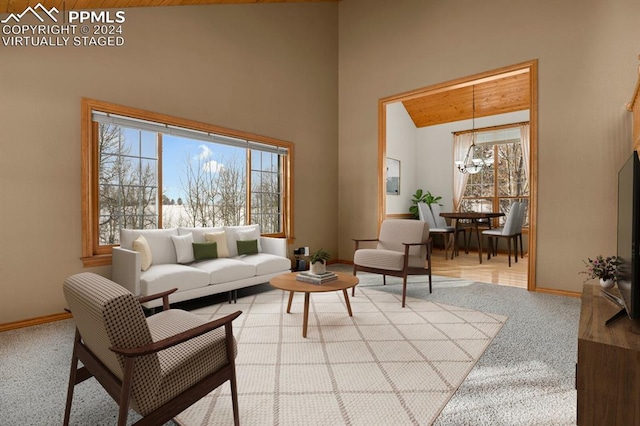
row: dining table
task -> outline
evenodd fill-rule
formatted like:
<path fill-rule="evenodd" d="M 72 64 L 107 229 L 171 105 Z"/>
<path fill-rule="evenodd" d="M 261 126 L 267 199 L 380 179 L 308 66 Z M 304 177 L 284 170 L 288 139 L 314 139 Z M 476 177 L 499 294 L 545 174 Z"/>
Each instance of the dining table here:
<path fill-rule="evenodd" d="M 453 235 L 458 235 L 457 233 L 463 223 L 469 223 L 475 230 L 478 242 L 479 263 L 482 263 L 483 249 L 482 244 L 482 240 L 479 229 L 479 223 L 488 223 L 490 229 L 491 227 L 491 219 L 498 217 L 505 216 L 505 214 L 501 212 L 441 212 L 440 216 L 450 219 L 455 222 L 456 231 Z M 454 242 L 455 246 L 455 251 L 457 254 L 457 237 Z"/>

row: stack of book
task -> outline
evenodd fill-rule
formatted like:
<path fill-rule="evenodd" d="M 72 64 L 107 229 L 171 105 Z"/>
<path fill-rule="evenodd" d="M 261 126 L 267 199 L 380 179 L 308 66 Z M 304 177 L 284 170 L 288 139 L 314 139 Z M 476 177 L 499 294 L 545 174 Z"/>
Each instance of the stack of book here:
<path fill-rule="evenodd" d="M 296 279 L 305 282 L 315 284 L 321 284 L 336 280 L 339 278 L 335 273 L 329 271 L 319 274 L 315 274 L 308 271 L 304 271 L 297 274 Z"/>

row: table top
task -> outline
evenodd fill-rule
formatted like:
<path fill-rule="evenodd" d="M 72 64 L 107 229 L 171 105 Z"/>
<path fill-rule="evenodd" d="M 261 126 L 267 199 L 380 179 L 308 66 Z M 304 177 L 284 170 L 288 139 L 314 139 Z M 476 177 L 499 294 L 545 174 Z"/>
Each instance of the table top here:
<path fill-rule="evenodd" d="M 499 212 L 443 212 L 439 215 L 446 218 L 459 219 L 481 219 L 498 217 L 505 216 L 505 213 Z"/>
<path fill-rule="evenodd" d="M 324 292 L 344 290 L 353 287 L 359 283 L 359 281 L 357 277 L 351 274 L 335 272 L 339 279 L 321 284 L 314 284 L 296 280 L 297 271 L 285 274 L 270 279 L 270 283 L 273 287 L 287 291 L 311 293 L 316 292 Z"/>

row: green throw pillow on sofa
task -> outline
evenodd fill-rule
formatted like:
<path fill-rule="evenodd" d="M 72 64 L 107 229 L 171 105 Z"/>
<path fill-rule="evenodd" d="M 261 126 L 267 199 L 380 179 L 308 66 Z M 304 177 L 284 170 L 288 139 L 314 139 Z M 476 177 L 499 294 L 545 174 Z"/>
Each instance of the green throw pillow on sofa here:
<path fill-rule="evenodd" d="M 215 259 L 218 257 L 217 246 L 217 242 L 212 242 L 210 243 L 193 243 L 193 249 L 195 261 L 210 259 Z"/>
<path fill-rule="evenodd" d="M 237 247 L 238 255 L 243 255 L 258 254 L 258 247 L 257 240 L 239 240 L 235 243 L 237 243 Z"/>

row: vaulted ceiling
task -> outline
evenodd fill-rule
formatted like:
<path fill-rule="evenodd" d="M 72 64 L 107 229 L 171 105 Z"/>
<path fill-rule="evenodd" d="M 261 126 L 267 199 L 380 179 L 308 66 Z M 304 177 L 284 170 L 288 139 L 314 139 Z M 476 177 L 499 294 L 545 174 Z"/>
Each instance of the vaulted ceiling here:
<path fill-rule="evenodd" d="M 529 109 L 531 99 L 530 94 L 529 73 L 524 70 L 502 74 L 484 79 L 430 92 L 421 92 L 402 102 L 417 128 L 468 119 L 488 116 Z M 474 112 L 474 97 L 475 99 L 475 115 Z"/>
<path fill-rule="evenodd" d="M 34 7 L 39 3 L 48 9 L 55 7 L 60 10 L 115 9 L 131 7 L 177 6 L 194 5 L 219 4 L 238 4 L 261 3 L 318 2 L 337 2 L 341 0 L 39 0 L 0 0 L 0 13 L 20 13 L 30 6 Z"/>
<path fill-rule="evenodd" d="M 440 90 L 419 93 L 402 101 L 417 128 L 473 118 L 471 116 L 482 117 L 528 109 L 530 104 L 529 75 L 524 71 L 504 74 L 486 79 Z M 30 6 L 35 7 L 38 3 L 48 9 L 55 7 L 59 10 L 116 9 L 135 7 L 183 6 L 192 5 L 279 3 L 314 2 L 339 2 L 343 0 L 39 0 L 0 0 L 0 14 L 9 13 L 20 14 Z"/>

